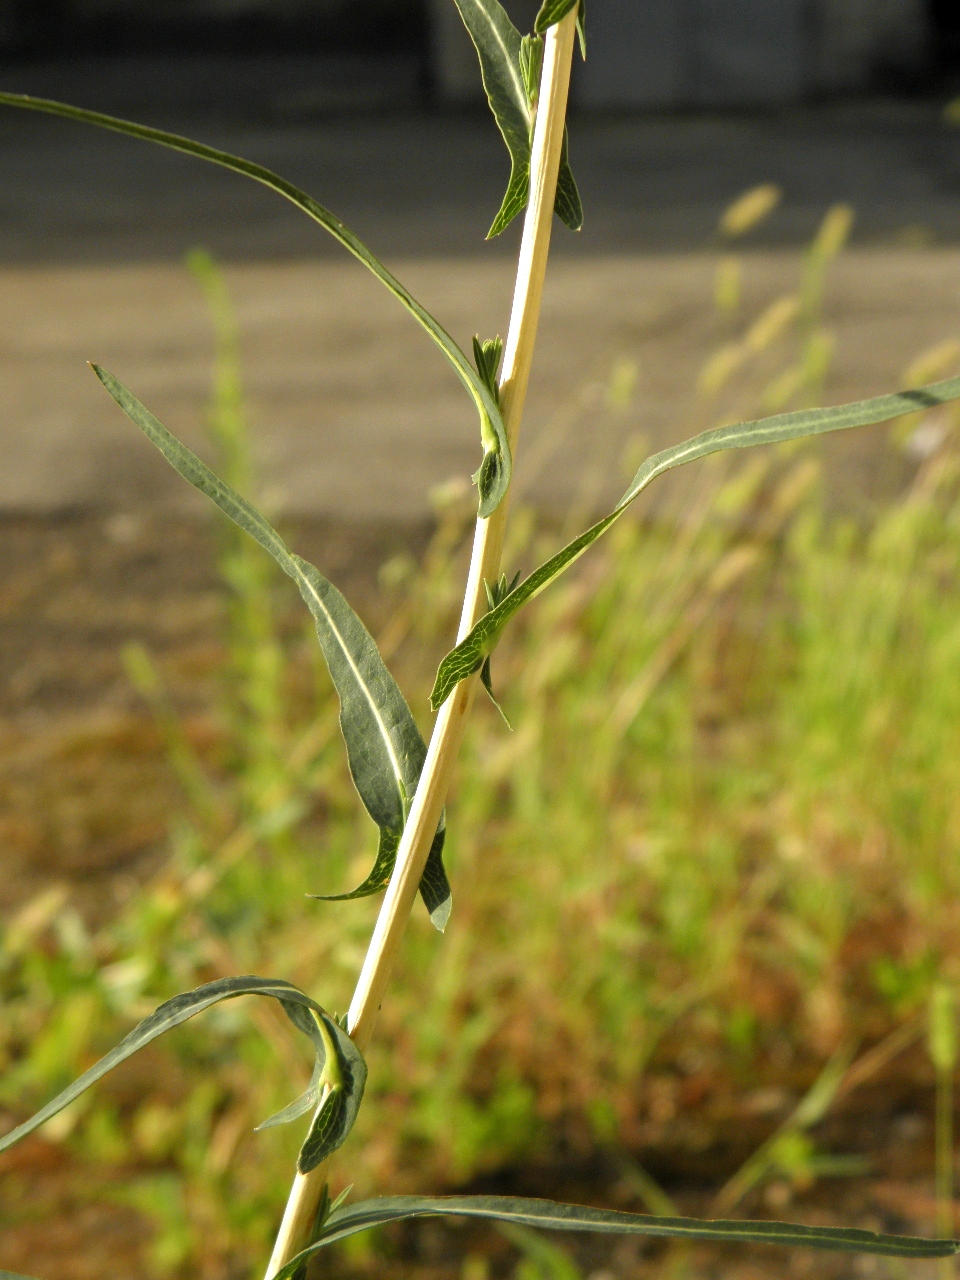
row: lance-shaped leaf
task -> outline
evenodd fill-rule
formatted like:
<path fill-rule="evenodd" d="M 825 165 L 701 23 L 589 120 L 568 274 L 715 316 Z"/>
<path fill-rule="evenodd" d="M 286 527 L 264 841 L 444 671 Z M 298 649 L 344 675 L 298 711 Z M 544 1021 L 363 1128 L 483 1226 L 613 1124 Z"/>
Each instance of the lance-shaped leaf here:
<path fill-rule="evenodd" d="M 418 1217 L 455 1216 L 486 1219 L 532 1228 L 605 1234 L 624 1234 L 716 1242 L 776 1245 L 909 1258 L 951 1257 L 960 1251 L 960 1241 L 877 1234 L 866 1230 L 813 1227 L 794 1223 L 706 1220 L 678 1217 L 655 1217 L 529 1198 L 479 1195 L 442 1197 L 395 1196 L 373 1199 L 337 1209 L 325 1221 L 320 1238 L 294 1258 L 278 1274 L 274 1280 L 289 1280 L 300 1266 L 322 1248 L 372 1226 Z"/>
<path fill-rule="evenodd" d="M 328 232 L 372 273 L 402 304 L 441 350 L 474 403 L 479 415 L 482 442 L 485 454 L 485 487 L 480 494 L 480 517 L 488 517 L 496 508 L 509 486 L 511 471 L 510 451 L 500 410 L 459 346 L 437 321 L 344 223 L 312 197 L 263 166 L 182 136 L 56 101 L 18 94 L 0 93 L 0 104 L 46 113 L 88 124 L 154 143 L 216 164 L 256 181 L 288 200 Z M 487 461 L 492 453 L 494 462 Z"/>
<path fill-rule="evenodd" d="M 218 979 L 168 1000 L 142 1021 L 111 1051 L 33 1116 L 0 1139 L 0 1153 L 12 1146 L 62 1110 L 112 1070 L 163 1034 L 221 1001 L 245 995 L 266 996 L 277 1000 L 295 1026 L 309 1037 L 314 1045 L 322 1071 L 335 1075 L 340 1084 L 342 1096 L 340 1121 L 328 1138 L 335 1143 L 325 1154 L 339 1146 L 347 1135 L 359 1108 L 366 1079 L 366 1066 L 361 1054 L 344 1030 L 310 997 L 286 981 L 252 976 Z"/>
<path fill-rule="evenodd" d="M 455 0 L 462 19 L 477 51 L 484 88 L 495 120 L 507 147 L 511 163 L 511 174 L 501 207 L 488 233 L 488 239 L 498 235 L 526 205 L 529 193 L 532 137 L 537 89 L 539 85 L 539 59 L 531 59 L 527 50 L 521 58 L 522 38 L 498 0 Z M 569 164 L 566 130 L 559 172 L 555 211 L 571 230 L 579 230 L 583 220 L 580 198 Z"/>
<path fill-rule="evenodd" d="M 388 878 L 426 754 L 425 744 L 401 691 L 387 668 L 371 635 L 340 592 L 316 568 L 292 553 L 260 512 L 221 479 L 171 433 L 110 373 L 94 364 L 94 372 L 119 406 L 183 478 L 212 500 L 218 508 L 263 547 L 296 584 L 315 621 L 318 638 L 341 703 L 340 721 L 351 771 L 359 796 L 381 832 L 378 865 Z M 431 849 L 429 869 L 421 881 L 421 894 L 437 928 L 443 929 L 450 914 L 451 896 L 442 861 L 442 826 Z M 365 892 L 382 887 L 384 880 Z"/>
<path fill-rule="evenodd" d="M 445 656 L 440 665 L 430 700 L 434 710 L 439 708 L 459 681 L 480 670 L 510 618 L 572 565 L 605 532 L 644 489 L 662 473 L 716 452 L 781 442 L 878 423 L 960 399 L 960 378 L 953 378 L 923 387 L 834 407 L 801 410 L 711 430 L 650 456 L 641 466 L 613 511 L 573 540 L 515 587 L 496 607 L 482 617 L 463 641 Z"/>

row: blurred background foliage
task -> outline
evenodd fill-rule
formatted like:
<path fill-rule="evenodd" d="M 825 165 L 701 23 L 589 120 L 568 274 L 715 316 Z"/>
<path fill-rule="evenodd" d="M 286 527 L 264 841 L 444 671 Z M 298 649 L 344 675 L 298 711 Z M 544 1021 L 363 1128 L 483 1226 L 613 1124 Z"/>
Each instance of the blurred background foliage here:
<path fill-rule="evenodd" d="M 777 1209 L 818 1181 L 883 1166 L 878 1119 L 837 1136 L 824 1122 L 917 1044 L 909 1076 L 870 1104 L 891 1113 L 938 1082 L 938 1135 L 950 1150 L 953 985 L 960 976 L 960 420 L 953 408 L 899 422 L 888 436 L 904 483 L 882 508 L 826 506 L 819 448 L 810 445 L 715 459 L 682 472 L 513 625 L 493 660 L 494 683 L 515 733 L 484 703 L 472 720 L 448 814 L 454 917 L 442 942 L 418 911 L 377 1034 L 365 1107 L 334 1176 L 363 1192 L 543 1185 L 559 1168 L 605 1170 L 619 1203 L 668 1212 L 685 1186 L 701 1187 L 698 1210 Z M 346 1007 L 377 903 L 322 904 L 304 895 L 350 887 L 369 870 L 376 834 L 356 805 L 339 738 L 336 701 L 305 616 L 266 556 L 231 525 L 218 528 L 223 607 L 210 705 L 184 715 L 165 665 L 140 646 L 125 651 L 128 675 L 148 707 L 181 798 L 169 817 L 169 851 L 116 912 L 82 912 L 61 883 L 42 890 L 5 927 L 0 952 L 0 1103 L 10 1123 L 69 1080 L 163 998 L 213 977 L 248 972 L 288 977 L 334 1010 Z M 252 1128 L 305 1087 L 311 1065 L 280 1015 L 242 1001 L 168 1037 L 48 1124 L 27 1152 L 62 1150 L 89 1196 L 117 1198 L 148 1219 L 147 1266 L 156 1273 L 246 1277 L 269 1243 L 299 1135 Z M 775 187 L 752 191 L 723 215 L 714 294 L 715 350 L 702 369 L 692 429 L 818 400 L 834 350 L 821 310 L 825 279 L 852 226 L 849 208 L 830 210 L 805 257 L 795 292 L 747 316 L 735 242 L 777 204 Z M 472 494 L 453 484 L 435 493 L 436 527 L 422 557 L 403 552 L 381 565 L 378 641 L 424 724 L 432 673 L 456 622 Z M 189 264 L 206 295 L 219 342 L 208 428 L 219 471 L 255 496 L 230 302 L 213 263 L 198 253 Z M 643 381 L 629 354 L 612 352 L 607 372 L 526 446 L 531 468 L 562 448 L 565 433 L 629 412 Z M 639 439 L 624 460 L 598 458 L 563 529 L 516 502 L 505 560 L 508 570 L 539 561 L 589 517 L 610 464 L 631 473 L 644 449 Z M 903 371 L 906 386 L 960 369 L 960 343 L 948 337 Z M 5 1156 L 4 1216 L 29 1213 L 29 1179 Z M 523 1275 L 552 1274 L 533 1244 L 517 1240 Z M 377 1247 L 359 1243 L 343 1265 L 375 1265 Z M 940 1201 L 950 1213 L 951 1175 L 940 1159 Z M 136 774 L 127 769 L 118 782 L 135 804 Z M 486 1274 L 484 1259 L 468 1256 L 463 1275 Z M 900 1172 L 914 1157 L 898 1139 Z"/>

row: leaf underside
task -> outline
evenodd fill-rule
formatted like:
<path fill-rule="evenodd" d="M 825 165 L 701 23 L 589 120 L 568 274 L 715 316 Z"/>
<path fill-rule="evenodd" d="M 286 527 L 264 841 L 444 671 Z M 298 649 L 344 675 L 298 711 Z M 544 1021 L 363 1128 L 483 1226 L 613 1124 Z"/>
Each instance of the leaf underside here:
<path fill-rule="evenodd" d="M 443 353 L 477 409 L 485 452 L 496 451 L 498 466 L 488 469 L 491 482 L 481 497 L 479 515 L 487 518 L 496 508 L 506 492 L 511 477 L 511 457 L 503 420 L 496 402 L 477 376 L 468 359 L 454 340 L 439 323 L 345 224 L 316 200 L 285 179 L 260 165 L 182 136 L 52 100 L 23 95 L 0 92 L 0 104 L 54 115 L 144 140 L 219 165 L 256 181 L 288 200 L 322 227 L 369 270 L 404 306 Z"/>
<path fill-rule="evenodd" d="M 802 1247 L 829 1251 L 915 1258 L 949 1257 L 960 1251 L 960 1242 L 878 1234 L 863 1230 L 813 1227 L 793 1223 L 708 1220 L 677 1217 L 655 1217 L 529 1198 L 482 1196 L 436 1197 L 399 1196 L 374 1199 L 338 1209 L 326 1219 L 321 1237 L 284 1267 L 274 1280 L 289 1280 L 304 1263 L 320 1249 L 370 1227 L 417 1217 L 454 1216 L 486 1219 L 539 1229 L 614 1234 L 625 1234 L 704 1241 Z"/>
<path fill-rule="evenodd" d="M 614 510 L 579 536 L 534 571 L 490 611 L 481 618 L 464 640 L 446 655 L 439 666 L 430 705 L 437 710 L 460 681 L 480 670 L 510 618 L 572 565 L 618 518 L 643 490 L 662 473 L 716 452 L 775 443 L 883 422 L 960 399 L 960 378 L 952 378 L 924 387 L 837 406 L 796 411 L 707 431 L 651 456 L 641 466 Z"/>
<path fill-rule="evenodd" d="M 221 1001 L 245 995 L 266 996 L 277 1000 L 292 1023 L 310 1039 L 316 1052 L 319 1068 L 324 1068 L 327 1046 L 332 1047 L 337 1057 L 338 1073 L 343 1082 L 344 1100 L 339 1124 L 330 1134 L 324 1158 L 342 1143 L 353 1124 L 362 1098 L 367 1071 L 363 1057 L 346 1032 L 311 998 L 288 982 L 251 976 L 218 979 L 166 1001 L 138 1025 L 112 1050 L 30 1118 L 0 1139 L 0 1153 L 14 1145 L 62 1110 L 111 1071 L 161 1035 Z"/>
<path fill-rule="evenodd" d="M 372 636 L 340 592 L 315 567 L 289 551 L 282 538 L 257 509 L 221 479 L 171 433 L 110 373 L 94 364 L 93 371 L 118 405 L 184 479 L 213 501 L 220 510 L 259 543 L 296 584 L 315 621 L 319 642 L 340 700 L 340 723 L 352 776 L 362 802 L 381 832 L 377 863 L 378 881 L 354 894 L 359 897 L 379 890 L 389 878 L 408 811 L 426 755 L 426 746 L 399 687 L 385 665 Z M 451 895 L 442 860 L 443 829 L 440 825 L 421 884 L 421 894 L 436 927 L 442 930 L 450 915 Z"/>
<path fill-rule="evenodd" d="M 478 55 L 483 83 L 492 113 L 506 145 L 511 160 L 511 174 L 501 206 L 488 233 L 488 239 L 500 234 L 526 205 L 529 194 L 532 134 L 534 118 L 521 66 L 521 35 L 497 0 L 454 0 Z M 555 204 L 555 212 L 571 230 L 580 230 L 583 220 L 582 205 L 569 163 L 567 134 L 565 129 Z"/>

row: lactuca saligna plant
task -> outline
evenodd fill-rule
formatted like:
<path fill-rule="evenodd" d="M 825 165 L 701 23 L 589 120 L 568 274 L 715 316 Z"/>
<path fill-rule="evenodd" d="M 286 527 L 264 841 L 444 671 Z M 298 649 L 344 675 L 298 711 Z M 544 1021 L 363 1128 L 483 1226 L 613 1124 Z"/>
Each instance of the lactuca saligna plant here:
<path fill-rule="evenodd" d="M 292 202 L 342 244 L 398 299 L 446 357 L 477 410 L 483 454 L 477 473 L 478 518 L 456 645 L 439 666 L 431 701 L 438 714 L 428 746 L 369 632 L 334 584 L 290 549 L 260 513 L 171 434 L 115 376 L 95 364 L 93 370 L 111 397 L 175 469 L 263 547 L 296 583 L 316 625 L 318 639 L 340 700 L 340 723 L 355 788 L 380 833 L 373 869 L 348 899 L 386 891 L 349 1011 L 340 1019 L 282 978 L 222 978 L 165 1002 L 84 1075 L 0 1141 L 1 1152 L 55 1115 L 113 1068 L 161 1034 L 220 1001 L 248 994 L 274 998 L 315 1050 L 315 1070 L 305 1093 L 264 1124 L 285 1124 L 311 1113 L 283 1221 L 267 1271 L 267 1280 L 301 1276 L 310 1257 L 331 1243 L 380 1223 L 443 1214 L 487 1218 L 515 1226 L 734 1242 L 758 1242 L 911 1257 L 950 1257 L 960 1243 L 768 1222 L 712 1221 L 630 1214 L 510 1196 L 386 1197 L 348 1206 L 328 1199 L 326 1165 L 350 1132 L 361 1103 L 368 1068 L 363 1057 L 418 890 L 438 930 L 446 927 L 453 901 L 443 862 L 447 789 L 479 678 L 493 696 L 489 660 L 512 615 L 559 576 L 613 525 L 644 488 L 663 472 L 710 454 L 891 420 L 910 412 L 960 399 L 960 378 L 835 408 L 802 410 L 706 432 L 646 459 L 615 508 L 528 576 L 509 585 L 500 568 L 510 481 L 535 343 L 554 211 L 575 231 L 582 222 L 580 200 L 568 160 L 566 111 L 570 71 L 577 35 L 585 53 L 584 0 L 545 0 L 530 35 L 521 36 L 497 0 L 454 0 L 477 50 L 485 90 L 511 158 L 510 184 L 489 234 L 495 235 L 523 210 L 524 224 L 508 338 L 475 339 L 473 364 L 449 334 L 346 226 L 315 199 L 261 166 L 186 138 L 60 103 L 0 92 L 2 104 L 50 113 L 151 141 L 251 177 Z"/>

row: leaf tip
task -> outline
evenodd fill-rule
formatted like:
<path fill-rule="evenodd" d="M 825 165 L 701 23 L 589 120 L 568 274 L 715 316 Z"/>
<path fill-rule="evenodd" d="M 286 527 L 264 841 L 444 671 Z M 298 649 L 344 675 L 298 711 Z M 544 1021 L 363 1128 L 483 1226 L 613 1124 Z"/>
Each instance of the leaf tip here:
<path fill-rule="evenodd" d="M 450 691 L 446 686 L 446 681 L 441 679 L 441 672 L 438 671 L 434 686 L 430 696 L 430 704 L 432 712 L 438 712 L 445 701 Z"/>
<path fill-rule="evenodd" d="M 439 904 L 429 913 L 431 922 L 438 932 L 444 933 L 452 912 L 452 895 L 448 895 L 444 901 Z"/>

